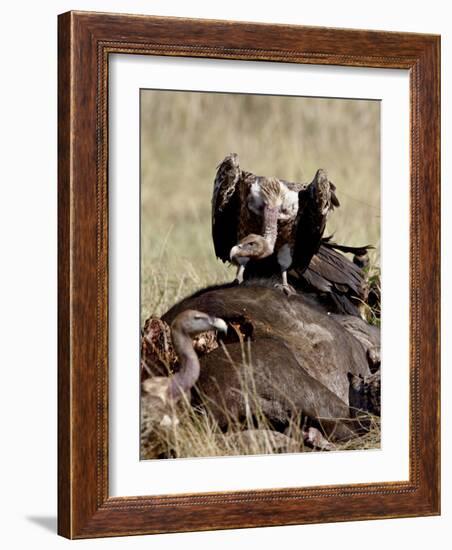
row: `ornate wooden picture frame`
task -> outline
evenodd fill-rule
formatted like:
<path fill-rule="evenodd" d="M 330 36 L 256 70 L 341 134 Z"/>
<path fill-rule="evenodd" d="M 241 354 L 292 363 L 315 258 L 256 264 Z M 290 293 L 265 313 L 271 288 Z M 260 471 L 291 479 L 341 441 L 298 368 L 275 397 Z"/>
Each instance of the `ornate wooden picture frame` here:
<path fill-rule="evenodd" d="M 59 228 L 58 257 L 59 314 L 58 319 L 58 457 L 58 532 L 67 538 L 78 538 L 279 525 L 432 515 L 440 513 L 440 373 L 439 369 L 440 285 L 440 37 L 429 35 L 125 15 L 70 12 L 59 16 L 58 189 Z M 109 55 L 124 54 L 194 57 L 357 67 L 408 69 L 410 81 L 410 440 L 409 481 L 260 490 L 135 497 L 110 497 L 108 486 L 108 280 L 108 111 Z"/>

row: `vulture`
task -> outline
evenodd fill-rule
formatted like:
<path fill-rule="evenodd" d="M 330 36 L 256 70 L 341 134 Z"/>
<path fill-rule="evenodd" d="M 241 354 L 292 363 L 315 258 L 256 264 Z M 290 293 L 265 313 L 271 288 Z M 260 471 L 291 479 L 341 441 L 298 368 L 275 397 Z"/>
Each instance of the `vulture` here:
<path fill-rule="evenodd" d="M 147 378 L 142 382 L 141 389 L 141 447 L 143 456 L 148 457 L 155 454 L 154 444 L 157 439 L 154 435 L 160 430 L 176 425 L 178 421 L 174 414 L 174 406 L 184 395 L 188 394 L 200 376 L 200 363 L 192 341 L 193 337 L 206 331 L 212 331 L 227 332 L 227 326 L 224 320 L 193 309 L 186 309 L 175 317 L 170 326 L 172 344 L 178 359 L 179 369 L 173 376 L 152 376 Z"/>
<path fill-rule="evenodd" d="M 313 255 L 318 251 L 326 224 L 328 213 L 339 205 L 334 184 L 329 181 L 326 170 L 318 169 L 310 184 L 292 182 L 274 177 L 257 176 L 240 168 L 237 153 L 228 154 L 217 168 L 212 199 L 212 234 L 216 256 L 224 262 L 231 262 L 237 265 L 237 282 L 242 282 L 246 266 L 250 258 L 262 260 L 274 255 L 282 278 L 282 284 L 277 284 L 287 295 L 294 292 L 287 280 L 287 272 L 289 268 L 295 268 L 303 272 L 308 266 Z"/>
<path fill-rule="evenodd" d="M 335 186 L 329 181 L 325 171 L 320 169 L 310 184 L 301 184 L 275 178 L 260 177 L 240 169 L 237 154 L 231 152 L 217 168 L 212 201 L 212 233 L 216 256 L 225 262 L 230 261 L 238 266 L 236 282 L 242 283 L 244 279 L 276 277 L 282 274 L 282 283 L 274 284 L 288 294 L 293 293 L 295 289 L 314 293 L 322 297 L 330 312 L 359 316 L 362 303 L 367 301 L 368 287 L 363 268 L 367 267 L 369 245 L 357 247 L 343 245 L 332 242 L 331 237 L 323 237 L 328 213 L 335 207 L 339 206 Z M 353 253 L 353 262 L 344 255 Z"/>

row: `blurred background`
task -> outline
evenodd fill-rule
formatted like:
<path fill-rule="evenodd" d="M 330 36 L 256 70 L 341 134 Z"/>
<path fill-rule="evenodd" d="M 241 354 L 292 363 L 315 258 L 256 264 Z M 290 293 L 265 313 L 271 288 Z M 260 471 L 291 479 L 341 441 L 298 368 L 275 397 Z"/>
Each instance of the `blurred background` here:
<path fill-rule="evenodd" d="M 379 265 L 380 229 L 380 103 L 376 101 L 171 91 L 141 90 L 141 322 L 151 315 L 160 315 L 181 298 L 204 286 L 233 280 L 236 268 L 226 266 L 215 257 L 211 236 L 211 197 L 216 167 L 229 152 L 237 152 L 241 167 L 258 175 L 275 176 L 294 181 L 311 181 L 318 167 L 325 168 L 336 186 L 341 207 L 333 212 L 328 223 L 326 234 L 334 233 L 336 242 L 352 245 L 372 244 L 377 248 L 370 254 L 373 265 Z"/>

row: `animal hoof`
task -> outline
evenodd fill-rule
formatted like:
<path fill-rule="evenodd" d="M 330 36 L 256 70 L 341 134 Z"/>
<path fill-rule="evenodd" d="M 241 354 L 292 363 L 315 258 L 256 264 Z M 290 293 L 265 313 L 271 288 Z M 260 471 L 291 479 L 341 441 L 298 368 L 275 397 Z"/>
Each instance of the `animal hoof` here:
<path fill-rule="evenodd" d="M 380 367 L 381 361 L 380 354 L 380 350 L 379 346 L 371 346 L 367 351 L 367 358 L 369 366 L 370 369 L 372 373 L 376 372 Z"/>
<path fill-rule="evenodd" d="M 290 285 L 286 284 L 275 284 L 275 288 L 276 288 L 284 292 L 287 296 L 294 295 L 296 294 L 296 292 L 294 288 Z"/>

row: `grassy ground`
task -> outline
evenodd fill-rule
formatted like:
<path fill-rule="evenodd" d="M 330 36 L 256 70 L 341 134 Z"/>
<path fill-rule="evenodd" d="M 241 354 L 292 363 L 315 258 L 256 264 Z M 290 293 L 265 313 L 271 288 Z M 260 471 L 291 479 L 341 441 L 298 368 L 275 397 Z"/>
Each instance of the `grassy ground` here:
<path fill-rule="evenodd" d="M 233 363 L 225 348 L 225 353 L 236 370 L 239 387 L 233 390 L 240 393 L 245 404 L 246 415 L 239 419 L 232 415 L 225 404 L 211 401 L 208 396 L 197 392 L 198 405 L 194 407 L 188 396 L 183 396 L 181 400 L 175 404 L 169 404 L 166 413 L 172 421 L 163 427 L 159 425 L 160 417 L 156 420 L 155 426 L 140 453 L 142 459 L 171 458 L 183 458 L 290 453 L 329 451 L 362 450 L 379 448 L 381 439 L 380 417 L 358 411 L 359 421 L 356 426 L 358 430 L 345 440 L 339 441 L 330 436 L 330 441 L 325 438 L 313 445 L 313 441 L 306 441 L 307 419 L 303 415 L 303 411 L 288 419 L 283 433 L 274 430 L 263 411 L 261 398 L 256 389 L 255 377 L 257 372 L 262 376 L 262 370 L 253 362 L 251 345 L 249 341 L 242 347 L 242 360 L 239 364 Z M 217 422 L 219 410 L 227 421 L 227 432 L 221 429 Z M 317 427 L 322 427 L 322 418 L 317 418 Z M 274 380 L 268 380 L 268 385 L 275 384 Z M 336 418 L 338 422 L 349 419 Z M 278 388 L 273 388 L 278 396 Z M 290 410 L 298 410 L 293 405 Z M 329 424 L 334 419 L 329 418 Z"/>
<path fill-rule="evenodd" d="M 152 91 L 142 91 L 141 102 L 142 121 L 141 128 L 141 321 L 152 315 L 161 315 L 180 299 L 205 286 L 232 280 L 235 270 L 215 258 L 210 232 L 211 196 L 216 167 L 228 152 L 238 153 L 242 167 L 260 175 L 273 175 L 296 181 L 310 181 L 318 167 L 325 168 L 336 186 L 341 205 L 330 217 L 326 233 L 334 233 L 336 241 L 352 245 L 372 244 L 376 247 L 371 256 L 372 265 L 378 266 L 380 239 L 380 104 L 376 101 L 278 97 L 246 95 Z M 189 409 L 183 417 L 192 420 L 179 423 L 176 436 L 177 456 L 211 456 L 227 454 L 249 454 L 241 443 L 227 441 L 220 435 L 209 417 L 194 416 Z M 344 448 L 371 448 L 379 445 L 379 427 L 376 421 L 368 436 L 348 443 Z M 253 447 L 250 453 L 268 452 L 268 440 Z M 302 448 L 302 437 L 295 430 L 292 435 Z M 265 422 L 258 427 L 266 430 Z"/>
<path fill-rule="evenodd" d="M 156 422 L 156 428 L 152 430 L 146 446 L 141 449 L 141 459 L 170 458 L 174 457 L 181 458 L 268 454 L 323 451 L 362 450 L 378 448 L 380 444 L 380 418 L 360 412 L 356 427 L 360 433 L 351 432 L 353 436 L 344 441 L 336 441 L 331 436 L 332 443 L 324 438 L 315 445 L 305 437 L 308 429 L 307 418 L 303 417 L 302 410 L 288 420 L 283 434 L 274 430 L 262 409 L 263 404 L 256 389 L 257 373 L 261 379 L 262 371 L 252 360 L 252 349 L 249 341 L 242 344 L 242 358 L 240 363 L 234 363 L 225 349 L 225 353 L 235 370 L 239 384 L 235 391 L 241 394 L 245 406 L 246 414 L 240 419 L 231 414 L 226 405 L 216 401 L 212 403 L 207 395 L 197 392 L 199 404 L 194 408 L 188 396 L 183 396 L 181 400 L 174 405 L 169 404 L 167 412 L 172 421 L 161 428 Z M 219 410 L 227 421 L 228 431 L 221 430 L 217 422 Z M 275 381 L 267 379 L 268 387 L 275 386 Z M 318 428 L 323 425 L 320 417 Z M 275 394 L 278 395 L 278 388 L 274 387 Z M 291 410 L 298 410 L 293 405 Z"/>

